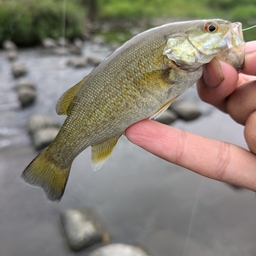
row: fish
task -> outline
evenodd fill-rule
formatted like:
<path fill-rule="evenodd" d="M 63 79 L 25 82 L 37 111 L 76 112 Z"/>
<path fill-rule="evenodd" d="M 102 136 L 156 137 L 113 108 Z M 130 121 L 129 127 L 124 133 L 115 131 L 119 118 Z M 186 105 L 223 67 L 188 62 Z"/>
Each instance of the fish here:
<path fill-rule="evenodd" d="M 59 132 L 53 142 L 46 148 L 38 154 L 22 173 L 22 178 L 29 184 L 41 187 L 50 201 L 60 201 L 63 195 L 69 175 L 72 163 L 77 156 L 85 149 L 91 145 L 91 161 L 93 169 L 97 170 L 106 162 L 120 137 L 129 126 L 143 119 L 151 119 L 156 117 L 169 107 L 171 102 L 193 85 L 203 74 L 204 65 L 208 63 L 214 58 L 222 60 L 230 64 L 238 71 L 242 69 L 244 64 L 244 42 L 241 23 L 237 22 L 233 23 L 220 19 L 212 19 L 208 20 L 196 20 L 170 23 L 144 31 L 126 42 L 105 59 L 93 70 L 79 82 L 64 93 L 59 100 L 56 107 L 57 114 L 67 116 Z"/>

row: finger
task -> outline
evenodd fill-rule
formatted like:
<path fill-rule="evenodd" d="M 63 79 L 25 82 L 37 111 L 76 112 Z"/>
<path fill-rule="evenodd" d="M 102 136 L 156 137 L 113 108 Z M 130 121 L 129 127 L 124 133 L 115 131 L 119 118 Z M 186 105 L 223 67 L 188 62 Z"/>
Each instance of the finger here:
<path fill-rule="evenodd" d="M 246 122 L 245 129 L 244 128 L 244 133 L 245 139 L 250 150 L 255 154 L 256 154 L 256 128 L 255 130 L 256 124 L 256 111 L 254 111 L 248 118 Z"/>
<path fill-rule="evenodd" d="M 226 113 L 226 97 L 232 93 L 235 90 L 238 79 L 238 75 L 236 70 L 231 66 L 225 62 L 214 60 L 205 66 L 204 74 L 201 78 L 197 83 L 198 94 L 200 98 L 204 101 L 213 105 L 217 107 Z M 220 73 L 219 68 L 216 64 L 216 61 L 219 63 L 220 68 L 222 71 L 222 79 L 216 77 Z"/>
<path fill-rule="evenodd" d="M 126 137 L 132 142 L 159 157 L 173 163 L 189 169 L 199 174 L 210 178 L 240 186 L 256 191 L 256 173 L 255 169 L 256 163 L 256 156 L 246 150 L 234 145 L 206 138 L 196 135 L 171 127 L 161 124 L 151 120 L 145 120 L 133 125 L 126 130 Z"/>
<path fill-rule="evenodd" d="M 245 125 L 246 121 L 251 114 L 255 111 L 256 111 L 256 103 L 255 99 L 256 91 L 256 81 L 250 81 L 236 88 L 236 89 L 230 96 L 227 100 L 227 111 L 234 120 L 239 123 L 243 125 Z"/>
<path fill-rule="evenodd" d="M 256 75 L 256 64 L 255 66 L 256 58 L 256 41 L 253 41 L 246 43 L 245 48 L 245 63 L 244 67 L 241 71 L 241 73 L 247 74 L 250 75 Z"/>

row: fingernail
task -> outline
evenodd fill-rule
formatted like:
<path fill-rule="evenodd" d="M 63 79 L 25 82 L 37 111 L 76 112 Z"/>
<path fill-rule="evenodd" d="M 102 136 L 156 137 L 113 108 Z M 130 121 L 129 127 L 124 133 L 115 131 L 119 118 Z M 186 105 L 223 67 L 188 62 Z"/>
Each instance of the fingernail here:
<path fill-rule="evenodd" d="M 220 63 L 215 57 L 212 61 L 205 66 L 203 77 L 206 85 L 211 88 L 215 88 L 217 87 L 223 82 L 224 78 L 224 77 Z"/>

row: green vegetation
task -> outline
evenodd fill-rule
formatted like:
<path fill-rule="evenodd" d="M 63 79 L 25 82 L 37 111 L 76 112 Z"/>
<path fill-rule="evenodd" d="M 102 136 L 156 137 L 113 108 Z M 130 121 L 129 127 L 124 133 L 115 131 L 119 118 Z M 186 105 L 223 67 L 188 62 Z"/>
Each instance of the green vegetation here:
<path fill-rule="evenodd" d="M 121 0 L 43 0 L 39 1 L 31 0 L 0 0 L 0 45 L 4 40 L 9 39 L 20 45 L 26 45 L 37 44 L 45 37 L 51 37 L 56 38 L 64 35 L 70 39 L 84 35 L 86 27 L 86 17 L 88 11 L 89 19 L 98 21 L 100 27 L 106 21 L 115 23 L 121 27 L 126 21 L 130 21 L 135 26 L 142 23 L 148 25 L 153 18 L 167 18 L 175 20 L 202 18 L 214 18 L 218 17 L 232 21 L 242 21 L 244 28 L 256 24 L 256 6 L 253 0 L 190 0 Z M 245 32 L 245 39 L 250 40 L 255 39 L 255 35 L 254 30 Z M 111 30 L 103 33 L 108 39 L 113 40 L 118 39 Z M 125 40 L 130 37 L 126 30 L 127 27 L 120 31 L 126 35 L 122 36 Z"/>
<path fill-rule="evenodd" d="M 0 3 L 0 43 L 2 44 L 4 40 L 11 40 L 20 45 L 25 46 L 40 43 L 43 38 L 48 37 L 58 38 L 64 34 L 69 38 L 73 38 L 77 36 L 82 36 L 84 31 L 85 24 L 84 23 L 86 14 L 84 9 L 73 1 L 67 1 L 67 5 L 64 1 L 41 0 L 43 1 L 25 0 L 2 0 Z"/>

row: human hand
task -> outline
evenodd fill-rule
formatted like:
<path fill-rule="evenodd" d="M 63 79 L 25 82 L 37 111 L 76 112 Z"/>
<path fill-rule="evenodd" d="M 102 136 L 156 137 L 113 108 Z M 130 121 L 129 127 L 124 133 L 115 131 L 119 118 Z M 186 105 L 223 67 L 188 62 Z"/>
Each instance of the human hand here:
<path fill-rule="evenodd" d="M 191 170 L 201 175 L 214 179 L 250 189 L 256 192 L 256 98 L 256 41 L 246 43 L 245 50 L 245 65 L 243 70 L 238 74 L 234 68 L 225 63 L 215 59 L 205 67 L 204 73 L 201 79 L 197 82 L 198 94 L 202 100 L 215 106 L 228 114 L 237 122 L 245 126 L 244 135 L 250 151 L 233 144 L 202 137 L 173 127 L 161 124 L 152 120 L 143 120 L 129 127 L 125 133 L 127 138 L 134 143 L 157 156 L 170 162 L 181 166 Z"/>

